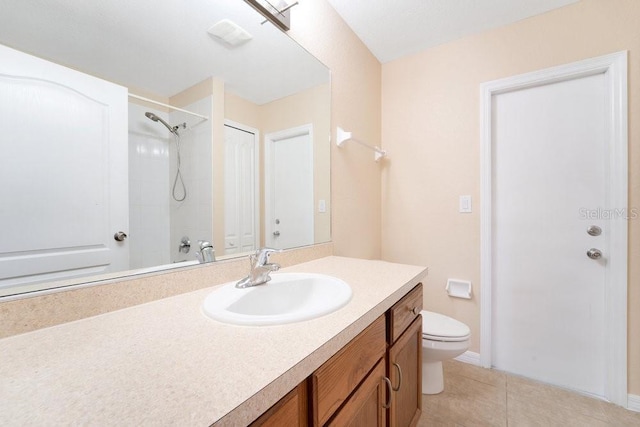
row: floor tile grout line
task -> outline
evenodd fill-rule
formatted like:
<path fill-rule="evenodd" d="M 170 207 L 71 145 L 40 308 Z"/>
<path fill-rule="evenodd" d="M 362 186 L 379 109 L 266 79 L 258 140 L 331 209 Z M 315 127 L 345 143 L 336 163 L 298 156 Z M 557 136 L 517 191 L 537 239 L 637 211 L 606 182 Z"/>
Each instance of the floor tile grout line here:
<path fill-rule="evenodd" d="M 505 374 L 505 423 L 506 427 L 509 427 L 509 401 L 508 397 L 509 393 L 509 385 L 508 376 Z"/>

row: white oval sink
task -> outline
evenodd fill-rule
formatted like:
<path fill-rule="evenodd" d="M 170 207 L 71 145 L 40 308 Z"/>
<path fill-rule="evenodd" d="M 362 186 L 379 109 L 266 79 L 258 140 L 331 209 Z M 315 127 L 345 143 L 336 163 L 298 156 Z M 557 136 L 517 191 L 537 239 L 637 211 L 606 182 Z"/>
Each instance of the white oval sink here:
<path fill-rule="evenodd" d="M 221 322 L 239 325 L 273 325 L 289 323 L 312 319 L 333 312 L 347 304 L 351 297 L 352 293 L 350 286 L 342 280 L 326 275 L 302 273 L 279 273 L 271 274 L 272 280 L 263 285 L 241 289 L 235 287 L 235 282 L 228 283 L 210 293 L 206 298 L 203 305 L 204 313 L 210 317 Z"/>

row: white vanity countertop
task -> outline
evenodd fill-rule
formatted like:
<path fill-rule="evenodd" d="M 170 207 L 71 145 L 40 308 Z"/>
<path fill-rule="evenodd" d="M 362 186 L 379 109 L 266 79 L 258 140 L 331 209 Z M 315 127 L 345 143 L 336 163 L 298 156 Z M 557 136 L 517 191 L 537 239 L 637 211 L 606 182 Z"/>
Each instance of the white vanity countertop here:
<path fill-rule="evenodd" d="M 349 304 L 334 313 L 308 321 L 280 326 L 250 327 L 227 325 L 211 320 L 202 313 L 201 305 L 213 287 L 117 311 L 0 340 L 0 426 L 19 425 L 247 425 L 302 381 L 424 278 L 427 270 L 423 267 L 331 256 L 287 268 L 281 272 L 303 272 L 327 274 L 340 278 L 352 286 L 353 296 Z"/>

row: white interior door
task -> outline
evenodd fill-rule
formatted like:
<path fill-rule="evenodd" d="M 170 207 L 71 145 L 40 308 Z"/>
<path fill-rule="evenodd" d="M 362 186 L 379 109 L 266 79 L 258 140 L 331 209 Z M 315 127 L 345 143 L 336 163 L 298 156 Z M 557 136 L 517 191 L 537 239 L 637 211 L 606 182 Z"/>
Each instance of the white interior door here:
<path fill-rule="evenodd" d="M 0 242 L 0 290 L 27 283 L 128 269 L 128 246 L 126 241 L 116 242 L 113 234 L 118 231 L 128 232 L 127 137 L 127 92 L 124 88 L 0 45 L 0 172 L 2 184 L 0 188 L 0 222 L 3 226 Z"/>
<path fill-rule="evenodd" d="M 592 75 L 500 94 L 493 96 L 493 292 L 493 342 L 493 365 L 499 369 L 599 396 L 605 396 L 606 387 L 605 292 L 607 261 L 610 257 L 607 185 L 608 179 L 610 120 L 606 73 Z M 591 259 L 586 253 L 593 248 L 603 254 L 599 259 Z M 587 233 L 590 227 L 601 232 Z"/>
<path fill-rule="evenodd" d="M 265 202 L 265 241 L 268 246 L 281 249 L 303 246 L 313 244 L 314 240 L 314 200 L 313 177 L 313 139 L 311 125 L 301 127 L 267 135 L 265 139 L 265 179 L 266 183 Z"/>
<path fill-rule="evenodd" d="M 225 254 L 241 253 L 256 250 L 259 244 L 258 220 L 259 216 L 257 200 L 258 196 L 257 169 L 257 131 L 238 124 L 225 124 L 225 169 L 224 173 L 225 199 Z"/>

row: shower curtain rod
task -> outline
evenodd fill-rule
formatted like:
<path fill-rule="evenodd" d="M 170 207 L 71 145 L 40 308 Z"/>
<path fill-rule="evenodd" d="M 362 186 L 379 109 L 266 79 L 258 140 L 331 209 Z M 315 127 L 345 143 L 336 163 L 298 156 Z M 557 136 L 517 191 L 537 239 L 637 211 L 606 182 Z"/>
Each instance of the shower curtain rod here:
<path fill-rule="evenodd" d="M 182 112 L 201 118 L 205 120 L 209 120 L 209 117 L 196 113 L 183 109 L 167 104 L 163 103 L 147 98 L 131 93 L 129 93 L 128 96 L 139 100 L 157 105 L 164 107 L 169 108 L 173 110 Z"/>

